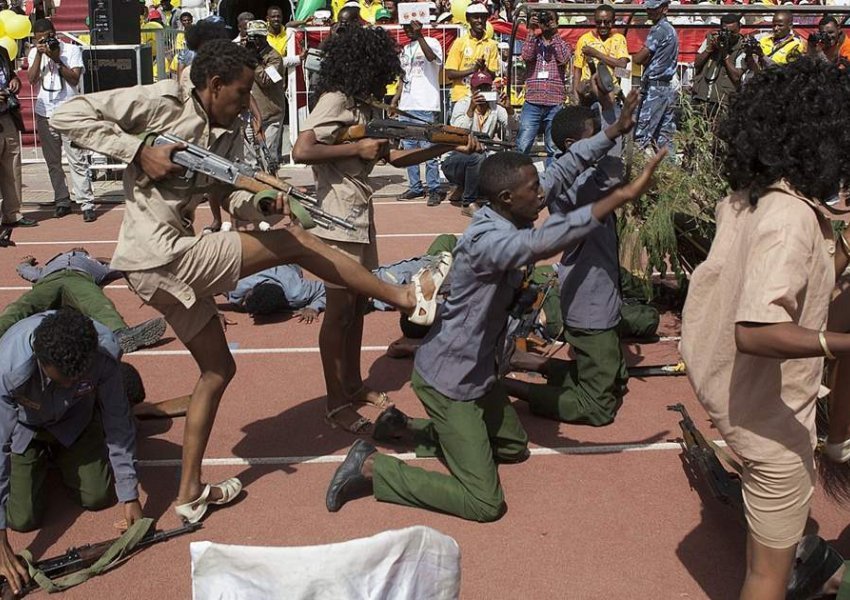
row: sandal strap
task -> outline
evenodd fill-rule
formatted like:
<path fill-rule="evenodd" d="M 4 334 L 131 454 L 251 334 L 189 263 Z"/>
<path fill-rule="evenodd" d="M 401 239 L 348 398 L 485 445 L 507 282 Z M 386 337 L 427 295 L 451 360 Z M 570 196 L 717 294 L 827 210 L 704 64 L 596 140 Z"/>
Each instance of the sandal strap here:
<path fill-rule="evenodd" d="M 352 408 L 352 403 L 349 402 L 327 412 L 325 416 L 329 419 L 333 419 L 339 413 L 348 408 Z"/>
<path fill-rule="evenodd" d="M 360 432 L 372 424 L 372 423 L 367 417 L 361 417 L 351 425 L 350 424 L 349 431 L 356 434 Z"/>

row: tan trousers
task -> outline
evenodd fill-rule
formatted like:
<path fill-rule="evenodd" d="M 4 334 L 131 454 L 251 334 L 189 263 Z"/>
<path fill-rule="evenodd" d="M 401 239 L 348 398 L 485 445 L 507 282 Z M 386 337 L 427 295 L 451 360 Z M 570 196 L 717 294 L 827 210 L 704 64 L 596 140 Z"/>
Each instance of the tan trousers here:
<path fill-rule="evenodd" d="M 9 224 L 18 221 L 22 216 L 20 210 L 22 198 L 22 185 L 21 154 L 19 133 L 11 117 L 7 114 L 2 114 L 0 118 L 0 197 L 0 216 L 3 224 Z"/>

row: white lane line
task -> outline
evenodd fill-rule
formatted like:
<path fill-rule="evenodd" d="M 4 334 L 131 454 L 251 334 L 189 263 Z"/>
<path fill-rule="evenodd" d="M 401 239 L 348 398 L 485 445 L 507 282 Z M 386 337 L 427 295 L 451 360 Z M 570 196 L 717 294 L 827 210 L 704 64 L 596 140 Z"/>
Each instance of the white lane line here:
<path fill-rule="evenodd" d="M 677 442 L 659 442 L 643 444 L 614 444 L 551 448 L 542 447 L 530 448 L 531 456 L 574 455 L 592 455 L 634 452 L 664 451 L 681 450 L 682 446 Z M 209 458 L 203 460 L 203 466 L 270 466 L 292 464 L 335 464 L 343 462 L 345 455 L 341 454 L 310 456 L 261 457 L 247 458 L 234 457 L 230 458 Z M 181 459 L 159 459 L 157 460 L 138 460 L 137 465 L 145 467 L 181 467 Z M 405 461 L 416 460 L 433 460 L 433 457 L 417 458 L 415 453 L 388 453 L 388 455 Z M 716 444 L 725 446 L 721 439 Z"/>
<path fill-rule="evenodd" d="M 231 349 L 231 353 L 235 355 L 282 354 L 320 353 L 319 347 L 294 347 L 292 348 L 241 348 Z M 134 356 L 179 356 L 190 355 L 189 350 L 140 350 L 124 356 L 131 359 Z M 389 346 L 361 346 L 361 352 L 385 352 Z"/>
<path fill-rule="evenodd" d="M 11 291 L 28 291 L 32 290 L 32 286 L 0 286 L 0 292 Z M 105 289 L 129 289 L 128 285 L 118 285 L 112 284 L 105 287 Z"/>
<path fill-rule="evenodd" d="M 47 241 L 15 241 L 16 246 L 56 245 L 63 245 L 67 246 L 82 245 L 109 244 L 116 244 L 118 240 L 51 240 Z M 433 238 L 445 232 L 439 232 L 437 233 L 400 233 L 378 234 L 376 238 Z M 459 236 L 463 234 L 462 233 L 454 233 L 451 235 Z"/>

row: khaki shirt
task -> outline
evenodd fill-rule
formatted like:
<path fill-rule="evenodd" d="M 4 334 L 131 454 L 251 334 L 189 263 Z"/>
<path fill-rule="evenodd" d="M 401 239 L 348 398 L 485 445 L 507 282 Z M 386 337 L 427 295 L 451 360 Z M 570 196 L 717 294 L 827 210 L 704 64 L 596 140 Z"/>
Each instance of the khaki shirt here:
<path fill-rule="evenodd" d="M 258 221 L 263 217 L 252 205 L 252 193 L 234 190 L 228 185 L 198 174 L 188 181 L 179 177 L 172 177 L 152 184 L 133 161 L 142 143 L 139 134 L 146 132 L 168 132 L 231 160 L 240 160 L 244 152 L 240 124 L 237 119 L 229 128 L 211 127 L 207 116 L 191 87 L 182 86 L 170 79 L 151 85 L 77 96 L 60 106 L 50 120 L 51 126 L 80 146 L 106 154 L 128 163 L 123 179 L 126 207 L 116 250 L 110 264 L 116 270 L 141 271 L 166 265 L 184 253 L 198 241 L 193 229 L 195 209 L 206 193 L 224 200 L 223 205 L 239 218 Z"/>
<path fill-rule="evenodd" d="M 367 179 L 377 161 L 366 161 L 356 157 L 312 165 L 317 187 L 317 196 L 322 209 L 340 218 L 349 220 L 356 228 L 352 231 L 340 228 L 329 230 L 318 228 L 314 230 L 315 235 L 324 239 L 362 243 L 370 243 L 369 229 L 373 219 L 373 208 L 371 200 L 373 191 Z M 303 130 L 312 130 L 319 143 L 334 144 L 344 128 L 354 125 L 365 124 L 372 118 L 371 108 L 361 106 L 341 92 L 327 92 L 322 95 L 306 121 Z"/>
<path fill-rule="evenodd" d="M 825 327 L 831 293 L 835 284 L 834 263 L 835 241 L 830 224 L 816 209 L 814 203 L 791 189 L 785 182 L 777 182 L 760 198 L 756 207 L 750 205 L 744 192 L 731 195 L 717 205 L 717 232 L 706 261 L 694 271 L 683 313 L 681 350 L 693 388 L 721 435 L 738 455 L 749 460 L 787 464 L 811 454 L 816 440 L 815 419 L 816 398 L 822 374 L 823 358 L 779 359 L 743 354 L 735 348 L 735 323 L 794 323 L 806 329 L 820 330 Z"/>
<path fill-rule="evenodd" d="M 258 65 L 255 69 L 254 82 L 252 94 L 257 104 L 263 122 L 280 115 L 286 102 L 285 91 L 285 71 L 282 67 L 282 59 L 280 54 L 270 45 L 262 55 Z M 276 83 L 267 70 L 277 71 L 279 77 Z"/>

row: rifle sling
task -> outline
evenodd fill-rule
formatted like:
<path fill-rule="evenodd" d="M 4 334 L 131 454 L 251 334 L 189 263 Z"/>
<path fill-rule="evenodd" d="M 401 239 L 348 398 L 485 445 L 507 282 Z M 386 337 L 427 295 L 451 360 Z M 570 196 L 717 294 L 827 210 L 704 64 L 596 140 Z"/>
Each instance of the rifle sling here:
<path fill-rule="evenodd" d="M 58 578 L 54 580 L 48 577 L 42 570 L 37 567 L 29 550 L 22 550 L 21 556 L 25 562 L 31 578 L 44 590 L 50 593 L 59 592 L 83 583 L 92 577 L 100 574 L 114 566 L 128 555 L 133 549 L 145 536 L 153 524 L 153 518 L 144 518 L 136 522 L 121 535 L 91 566 Z"/>
<path fill-rule="evenodd" d="M 732 455 L 724 448 L 720 446 L 714 441 L 706 439 L 705 441 L 714 452 L 719 457 L 738 474 L 742 474 L 742 467 L 740 463 L 732 457 Z"/>

